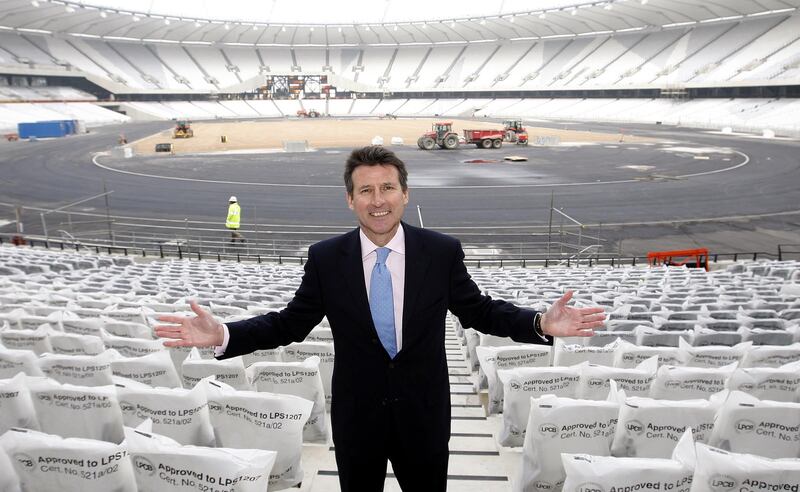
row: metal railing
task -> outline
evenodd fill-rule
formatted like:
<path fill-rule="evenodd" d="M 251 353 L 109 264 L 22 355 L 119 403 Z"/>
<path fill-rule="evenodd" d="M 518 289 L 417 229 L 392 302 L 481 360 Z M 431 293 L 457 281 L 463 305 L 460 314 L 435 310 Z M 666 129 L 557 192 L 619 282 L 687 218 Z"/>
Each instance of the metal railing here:
<path fill-rule="evenodd" d="M 82 213 L 56 211 L 51 216 L 49 232 L 45 227 L 15 234 L 37 242 L 44 241 L 54 244 L 63 243 L 65 248 L 85 246 L 103 250 L 137 251 L 141 256 L 176 257 L 267 257 L 278 258 L 307 256 L 308 247 L 315 242 L 351 230 L 353 226 L 295 226 L 272 224 L 258 224 L 238 231 L 243 237 L 243 241 L 218 225 L 197 220 L 141 219 L 118 217 L 104 220 L 92 215 L 76 222 L 73 216 L 83 217 Z M 498 257 L 521 259 L 536 257 L 570 258 L 574 260 L 601 251 L 607 242 L 599 236 L 599 228 L 563 223 L 554 227 L 534 226 L 519 231 L 515 228 L 492 228 L 448 227 L 442 231 L 460 239 L 469 259 L 490 259 Z"/>
<path fill-rule="evenodd" d="M 207 261 L 228 261 L 261 263 L 268 262 L 303 265 L 307 258 L 307 254 L 277 255 L 241 250 L 211 253 L 188 249 L 180 243 L 170 245 L 160 244 L 154 249 L 79 241 L 72 239 L 61 240 L 57 239 L 31 236 L 22 237 L 9 234 L 0 234 L 0 244 L 15 244 L 21 247 L 38 247 L 58 250 L 129 256 L 137 256 L 145 258 L 176 259 Z M 465 256 L 465 263 L 469 266 L 480 267 L 509 267 L 513 266 L 526 267 L 591 267 L 604 266 L 615 267 L 648 265 L 648 256 L 621 256 L 614 254 L 596 252 L 582 257 L 573 254 L 549 256 L 545 253 L 533 253 L 526 255 L 488 255 L 484 257 L 469 255 Z M 709 261 L 714 264 L 723 261 L 756 261 L 760 259 L 779 260 L 790 251 L 800 254 L 800 245 L 779 245 L 779 252 L 749 252 L 715 253 L 709 255 Z M 787 247 L 795 248 L 788 251 Z"/>
<path fill-rule="evenodd" d="M 302 264 L 307 257 L 308 247 L 319 240 L 348 231 L 353 226 L 296 226 L 273 224 L 257 224 L 241 231 L 246 241 L 231 242 L 231 234 L 215 223 L 200 220 L 160 219 L 111 216 L 106 205 L 105 213 L 72 210 L 74 204 L 108 197 L 111 191 L 101 193 L 54 209 L 32 209 L 42 220 L 42 230 L 25 234 L 19 229 L 22 207 L 16 209 L 18 232 L 0 234 L 0 243 L 11 242 L 13 237 L 24 238 L 27 244 L 41 247 L 155 258 L 171 258 L 200 260 L 270 262 Z M 442 231 L 461 239 L 467 263 L 472 265 L 575 266 L 646 264 L 646 256 L 623 256 L 622 251 L 611 252 L 602 236 L 602 225 L 586 225 L 555 206 L 551 195 L 550 218 L 547 225 L 527 227 L 517 232 L 515 228 L 443 227 Z M 712 256 L 713 262 L 723 259 L 800 259 L 800 244 L 779 244 L 777 252 L 719 253 Z M 44 220 L 45 215 L 50 217 L 50 234 L 57 233 L 56 237 L 50 236 Z M 89 220 L 75 221 L 75 217 Z"/>
<path fill-rule="evenodd" d="M 530 267 L 592 267 L 603 266 L 616 267 L 648 265 L 648 256 L 620 256 L 608 254 L 598 254 L 579 259 L 551 257 L 535 257 L 520 259 L 499 257 L 491 259 L 477 259 L 465 258 L 465 264 L 480 268 L 492 266 L 497 267 L 513 266 Z M 714 264 L 725 261 L 741 261 L 774 260 L 778 259 L 777 253 L 769 252 L 736 252 L 734 253 L 717 253 L 709 255 L 709 261 Z"/>
<path fill-rule="evenodd" d="M 782 261 L 785 259 L 800 259 L 800 244 L 778 244 L 778 260 Z"/>
<path fill-rule="evenodd" d="M 305 257 L 309 246 L 317 241 L 349 231 L 354 226 L 292 225 L 259 223 L 255 215 L 252 225 L 239 231 L 244 237 L 244 242 L 230 235 L 218 222 L 194 218 L 159 218 L 112 215 L 108 199 L 113 192 L 104 185 L 101 193 L 79 198 L 61 206 L 50 208 L 15 206 L 17 235 L 23 235 L 35 241 L 63 242 L 65 246 L 84 245 L 104 250 L 108 248 L 140 252 L 141 256 L 214 257 Z M 575 261 L 603 251 L 608 242 L 601 237 L 602 225 L 586 225 L 562 208 L 555 208 L 555 195 L 551 194 L 548 225 L 481 227 L 441 227 L 442 231 L 460 239 L 469 259 L 481 260 L 501 257 L 510 259 L 547 258 Z M 100 201 L 94 209 L 75 209 L 79 205 Z M 423 219 L 422 208 L 417 206 L 417 214 L 421 226 Z"/>

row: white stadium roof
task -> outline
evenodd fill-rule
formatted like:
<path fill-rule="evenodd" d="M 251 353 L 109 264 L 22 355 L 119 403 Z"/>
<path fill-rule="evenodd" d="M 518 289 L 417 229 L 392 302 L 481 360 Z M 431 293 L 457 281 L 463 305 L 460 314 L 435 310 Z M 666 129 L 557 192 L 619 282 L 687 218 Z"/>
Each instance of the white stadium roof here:
<path fill-rule="evenodd" d="M 785 15 L 798 12 L 800 0 L 611 0 L 590 2 L 571 0 L 487 0 L 482 2 L 405 0 L 387 0 L 371 2 L 308 0 L 300 2 L 289 0 L 254 1 L 242 0 L 66 0 L 3 0 L 0 4 L 0 30 L 96 38 L 122 41 L 265 46 L 378 46 L 452 44 L 532 40 L 656 30 L 718 22 L 729 22 L 773 15 Z"/>

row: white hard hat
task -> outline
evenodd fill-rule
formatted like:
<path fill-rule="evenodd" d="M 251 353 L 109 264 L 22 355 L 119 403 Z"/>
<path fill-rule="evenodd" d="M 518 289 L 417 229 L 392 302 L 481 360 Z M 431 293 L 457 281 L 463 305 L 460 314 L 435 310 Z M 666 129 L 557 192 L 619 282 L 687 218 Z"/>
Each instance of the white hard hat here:
<path fill-rule="evenodd" d="M 229 198 L 229 202 L 236 202 L 238 201 L 236 196 L 232 196 Z"/>

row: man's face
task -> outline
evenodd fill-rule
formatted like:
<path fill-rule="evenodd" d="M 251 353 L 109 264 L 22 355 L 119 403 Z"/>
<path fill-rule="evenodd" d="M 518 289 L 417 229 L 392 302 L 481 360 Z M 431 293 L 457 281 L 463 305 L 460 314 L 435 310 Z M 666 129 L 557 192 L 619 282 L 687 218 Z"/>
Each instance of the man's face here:
<path fill-rule="evenodd" d="M 384 246 L 394 235 L 402 218 L 405 206 L 408 202 L 408 191 L 403 191 L 400 184 L 398 170 L 392 165 L 362 165 L 355 168 L 352 174 L 353 188 L 353 195 L 347 194 L 348 206 L 355 214 L 363 231 L 372 242 L 379 246 Z"/>

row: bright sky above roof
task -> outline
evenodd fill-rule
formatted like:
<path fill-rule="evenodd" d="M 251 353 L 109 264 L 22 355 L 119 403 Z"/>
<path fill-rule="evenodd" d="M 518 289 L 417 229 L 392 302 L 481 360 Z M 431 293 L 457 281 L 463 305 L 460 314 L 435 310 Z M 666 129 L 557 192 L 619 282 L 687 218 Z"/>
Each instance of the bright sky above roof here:
<path fill-rule="evenodd" d="M 334 24 L 399 22 L 454 19 L 460 19 L 558 8 L 590 2 L 586 0 L 479 0 L 456 1 L 406 0 L 379 0 L 365 1 L 343 0 L 337 1 L 323 0 L 82 0 L 82 4 L 107 8 L 177 17 L 268 23 L 319 24 Z"/>

